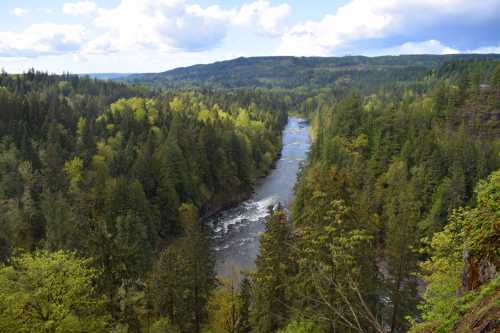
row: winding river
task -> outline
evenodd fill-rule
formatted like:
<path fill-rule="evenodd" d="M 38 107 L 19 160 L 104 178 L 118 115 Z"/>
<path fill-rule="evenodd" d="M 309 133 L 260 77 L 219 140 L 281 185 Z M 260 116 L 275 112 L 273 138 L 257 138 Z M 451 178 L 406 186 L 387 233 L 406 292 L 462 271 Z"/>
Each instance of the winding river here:
<path fill-rule="evenodd" d="M 293 190 L 301 163 L 306 160 L 310 148 L 309 127 L 305 120 L 295 117 L 290 117 L 283 133 L 283 145 L 281 157 L 276 163 L 276 167 L 263 179 L 258 183 L 252 196 L 247 200 L 235 207 L 224 211 L 208 220 L 212 227 L 216 257 L 216 270 L 219 275 L 228 277 L 235 271 L 252 269 L 259 251 L 259 243 L 260 235 L 265 229 L 265 220 L 268 214 L 268 207 L 280 203 L 286 207 L 290 205 L 293 195 Z"/>

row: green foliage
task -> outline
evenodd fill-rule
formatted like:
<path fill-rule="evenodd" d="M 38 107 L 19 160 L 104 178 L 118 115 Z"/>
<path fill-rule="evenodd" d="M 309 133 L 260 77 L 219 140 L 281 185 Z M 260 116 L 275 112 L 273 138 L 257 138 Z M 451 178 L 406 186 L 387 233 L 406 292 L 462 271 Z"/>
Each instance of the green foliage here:
<path fill-rule="evenodd" d="M 470 211 L 465 214 L 463 224 L 464 232 L 467 236 L 465 245 L 471 252 L 471 254 L 486 258 L 494 262 L 500 261 L 500 249 L 498 245 L 500 244 L 500 169 L 490 175 L 486 180 L 480 181 L 476 189 L 477 197 L 477 208 Z"/>
<path fill-rule="evenodd" d="M 273 332 L 285 326 L 289 311 L 288 292 L 289 271 L 291 267 L 291 250 L 290 252 L 291 229 L 285 213 L 283 209 L 279 207 L 271 215 L 266 223 L 266 231 L 262 236 L 260 242 L 260 253 L 256 260 L 256 271 L 253 277 L 254 293 L 253 295 L 254 301 L 251 311 L 250 324 L 251 322 L 252 332 L 262 333 Z"/>
<path fill-rule="evenodd" d="M 150 332 L 153 333 L 162 333 L 166 332 L 171 333 L 176 333 L 180 332 L 175 326 L 170 323 L 168 319 L 162 318 L 160 318 L 160 319 L 154 322 L 150 328 Z"/>
<path fill-rule="evenodd" d="M 485 259 L 495 263 L 500 258 L 498 254 L 499 234 L 499 221 L 500 208 L 499 204 L 500 192 L 499 179 L 500 171 L 495 171 L 486 180 L 480 181 L 477 187 L 477 208 L 462 208 L 455 210 L 444 230 L 435 234 L 430 242 L 428 252 L 432 255 L 429 259 L 422 263 L 423 277 L 427 285 L 423 303 L 420 307 L 423 313 L 424 324 L 414 324 L 414 330 L 416 331 L 430 323 L 435 326 L 437 332 L 448 332 L 465 312 L 497 289 L 500 279 L 495 279 L 478 291 L 468 292 L 457 298 L 457 291 L 461 286 L 461 275 L 464 269 L 463 254 L 466 250 L 471 256 Z"/>
<path fill-rule="evenodd" d="M 102 312 L 111 316 L 112 326 L 119 330 L 140 331 L 146 322 L 152 328 L 151 314 L 158 327 L 174 327 L 184 332 L 200 331 L 208 316 L 206 306 L 214 285 L 213 260 L 209 244 L 198 224 L 198 215 L 204 215 L 229 203 L 249 192 L 255 181 L 269 170 L 280 149 L 282 129 L 287 118 L 284 102 L 263 92 L 243 92 L 199 91 L 163 92 L 69 75 L 58 76 L 31 71 L 22 75 L 0 73 L 0 187 L 0 262 L 8 262 L 15 248 L 30 251 L 43 248 L 55 251 L 62 249 L 76 252 L 83 257 L 92 258 L 92 265 L 101 272 L 94 280 L 96 291 L 105 299 L 107 307 Z M 159 296 L 166 299 L 154 298 L 156 304 L 150 304 L 147 280 L 155 266 L 175 268 L 174 273 L 165 273 L 158 267 L 154 275 L 165 276 L 172 281 Z M 166 315 L 165 304 L 174 299 L 168 295 L 176 295 L 174 314 Z M 172 261 L 154 263 L 161 252 Z"/>
<path fill-rule="evenodd" d="M 191 69 L 181 69 L 154 77 L 156 85 L 209 85 L 263 89 L 210 89 L 156 90 L 70 75 L 50 75 L 33 71 L 20 75 L 0 74 L 0 247 L 1 278 L 0 290 L 14 301 L 12 311 L 0 300 L 2 316 L 15 316 L 22 304 L 43 294 L 31 292 L 40 286 L 49 297 L 43 305 L 54 315 L 73 304 L 80 310 L 55 318 L 43 311 L 44 322 L 22 322 L 22 331 L 73 331 L 85 318 L 96 330 L 198 332 L 203 330 L 248 332 L 305 331 L 402 331 L 409 327 L 407 316 L 417 316 L 416 271 L 422 258 L 429 286 L 422 305 L 423 317 L 450 327 L 456 318 L 447 312 L 464 313 L 475 293 L 457 300 L 452 293 L 459 281 L 463 246 L 474 256 L 498 262 L 499 172 L 495 172 L 474 191 L 475 184 L 499 167 L 498 108 L 498 56 L 453 55 L 449 56 L 357 57 L 315 59 L 281 58 L 242 59 Z M 306 112 L 311 119 L 314 147 L 297 184 L 290 224 L 283 209 L 277 209 L 268 221 L 255 271 L 239 288 L 215 289 L 214 256 L 199 219 L 250 192 L 257 179 L 269 171 L 281 150 L 281 132 L 290 111 Z M 30 266 L 51 283 L 62 284 L 61 291 L 83 295 L 60 301 L 42 284 L 33 283 L 33 276 L 20 266 Z M 62 272 L 77 282 L 68 287 L 58 276 Z M 0 323 L 0 328 L 12 330 L 12 317 Z M 35 252 L 12 259 L 15 249 Z M 150 77 L 131 77 L 132 81 L 149 82 Z M 37 252 L 42 248 L 57 252 Z"/>
<path fill-rule="evenodd" d="M 381 327 L 370 309 L 372 288 L 367 279 L 374 271 L 367 264 L 373 261 L 373 239 L 367 232 L 354 228 L 348 209 L 343 202 L 338 200 L 327 201 L 325 193 L 316 191 L 312 199 L 317 204 L 313 213 L 302 217 L 292 233 L 291 226 L 282 211 L 276 211 L 266 224 L 266 231 L 261 240 L 261 252 L 256 262 L 257 266 L 253 278 L 252 329 L 262 332 L 273 332 L 280 328 L 285 332 L 326 332 L 334 330 L 353 332 L 374 329 L 381 332 Z"/>
<path fill-rule="evenodd" d="M 77 157 L 65 163 L 64 170 L 66 173 L 70 183 L 70 187 L 69 192 L 73 192 L 77 191 L 79 183 L 82 181 L 83 176 L 82 171 L 83 173 L 83 160 Z"/>
<path fill-rule="evenodd" d="M 239 319 L 237 327 L 237 333 L 251 333 L 250 317 L 250 313 L 252 297 L 252 288 L 250 280 L 246 275 L 240 283 L 240 289 L 238 297 L 239 309 Z"/>
<path fill-rule="evenodd" d="M 98 272 L 90 266 L 90 261 L 86 259 L 81 259 L 73 253 L 60 251 L 52 252 L 41 251 L 12 258 L 10 264 L 0 268 L 0 331 L 6 332 L 107 332 L 107 317 L 104 310 L 103 304 L 94 287 L 94 282 Z"/>
<path fill-rule="evenodd" d="M 212 333 L 234 333 L 243 331 L 240 314 L 242 310 L 242 305 L 238 297 L 237 287 L 233 278 L 232 280 L 226 279 L 222 279 L 218 287 L 215 291 L 211 298 L 209 307 L 211 308 L 210 318 L 208 326 L 209 326 Z"/>
<path fill-rule="evenodd" d="M 496 296 L 500 287 L 500 278 L 496 277 L 482 286 L 479 290 L 472 291 L 459 298 L 455 298 L 452 302 L 447 302 L 448 308 L 444 316 L 437 318 L 433 321 L 428 320 L 422 323 L 413 323 L 410 333 L 427 332 L 428 329 L 432 329 L 435 333 L 445 333 L 450 332 L 456 327 L 459 322 L 463 320 L 470 311 L 479 308 L 472 320 L 473 320 L 464 331 L 459 332 L 469 332 L 481 318 L 484 313 L 481 312 L 489 307 L 498 308 L 498 296 Z"/>
<path fill-rule="evenodd" d="M 280 333 L 318 333 L 322 331 L 315 328 L 314 323 L 308 322 L 291 322 L 286 328 L 279 331 L 277 332 Z"/>
<path fill-rule="evenodd" d="M 206 235 L 202 232 L 196 208 L 191 205 L 183 204 L 179 209 L 179 215 L 186 234 L 179 238 L 163 251 L 155 265 L 151 279 L 150 297 L 155 313 L 160 316 L 168 318 L 169 322 L 183 332 L 200 332 L 208 317 L 207 305 L 215 285 L 215 280 L 213 258 Z"/>
<path fill-rule="evenodd" d="M 474 192 L 475 184 L 500 166 L 498 151 L 500 147 L 495 107 L 498 90 L 487 85 L 495 76 L 496 61 L 449 62 L 421 80 L 402 82 L 391 87 L 378 85 L 374 93 L 368 95 L 364 89 L 357 93 L 336 94 L 324 92 L 306 100 L 315 137 L 310 161 L 299 177 L 292 209 L 292 220 L 299 236 L 305 229 L 312 235 L 331 235 L 326 244 L 334 244 L 338 239 L 348 238 L 353 230 L 360 230 L 369 238 L 364 243 L 367 251 L 353 251 L 353 268 L 360 271 L 361 280 L 352 279 L 356 284 L 339 288 L 346 296 L 355 286 L 360 292 L 361 298 L 351 300 L 352 305 L 366 303 L 366 308 L 353 308 L 355 313 L 362 317 L 363 326 L 379 331 L 386 326 L 392 332 L 405 331 L 410 325 L 408 318 L 417 318 L 420 310 L 437 319 L 453 306 L 462 268 L 462 251 L 464 244 L 472 255 L 498 260 L 498 216 L 491 207 L 497 207 L 498 176 L 496 172 Z M 303 292 L 297 296 L 297 313 L 319 322 L 319 318 L 336 318 L 324 315 L 317 303 L 310 304 L 314 290 L 308 279 L 315 274 L 302 274 L 291 288 Z M 434 261 L 428 269 L 434 271 L 427 292 L 427 306 L 434 309 L 418 308 L 417 275 L 420 261 L 429 253 L 448 253 L 431 257 Z M 298 256 L 310 267 L 325 265 L 330 250 L 325 245 L 309 257 L 305 253 Z M 335 217 L 339 201 L 343 205 L 341 223 L 334 223 L 335 233 L 328 233 L 324 229 Z M 337 305 L 338 314 L 347 318 L 352 312 Z M 474 206 L 475 195 L 478 199 L 476 207 L 452 211 L 468 205 Z M 430 239 L 436 237 L 428 249 L 422 239 Z M 314 248 L 309 244 L 321 244 L 317 239 L 307 241 L 308 249 Z M 452 233 L 463 229 L 463 236 Z M 301 244 L 298 236 L 294 244 Z M 463 243 L 455 243 L 461 236 Z"/>
<path fill-rule="evenodd" d="M 456 295 L 460 285 L 460 277 L 464 267 L 462 258 L 463 254 L 463 242 L 464 240 L 461 211 L 459 210 L 450 216 L 450 221 L 443 231 L 435 234 L 430 242 L 428 251 L 433 254 L 431 258 L 421 264 L 422 270 L 427 274 L 423 276 L 427 284 L 426 290 L 423 298 L 425 302 L 421 307 L 423 314 L 423 318 L 427 321 L 433 321 L 440 320 L 448 315 L 451 309 L 456 306 L 457 299 Z"/>

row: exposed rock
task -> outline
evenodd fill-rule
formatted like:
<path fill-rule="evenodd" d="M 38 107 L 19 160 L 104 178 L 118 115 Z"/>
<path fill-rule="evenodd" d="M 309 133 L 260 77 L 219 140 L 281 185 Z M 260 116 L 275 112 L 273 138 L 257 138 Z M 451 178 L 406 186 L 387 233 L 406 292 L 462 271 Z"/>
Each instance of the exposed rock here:
<path fill-rule="evenodd" d="M 494 278 L 496 276 L 497 268 L 495 264 L 491 263 L 488 259 L 484 258 L 478 258 L 470 255 L 466 249 L 464 252 L 464 270 L 462 274 L 461 281 L 461 287 L 458 293 L 461 295 L 467 291 L 475 290 L 476 289 L 483 284 Z"/>

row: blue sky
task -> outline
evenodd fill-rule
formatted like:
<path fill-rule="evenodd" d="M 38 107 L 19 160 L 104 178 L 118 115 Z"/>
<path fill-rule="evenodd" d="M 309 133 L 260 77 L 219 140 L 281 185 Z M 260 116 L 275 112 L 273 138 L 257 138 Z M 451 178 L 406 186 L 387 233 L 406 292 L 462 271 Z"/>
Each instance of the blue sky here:
<path fill-rule="evenodd" d="M 286 55 L 303 56 L 338 56 L 356 54 L 372 56 L 386 54 L 396 55 L 400 54 L 496 53 L 500 53 L 500 0 L 252 0 L 44 0 L 1 0 L 0 5 L 0 67 L 9 72 L 22 72 L 32 67 L 53 72 L 69 71 L 76 73 L 107 72 L 157 72 L 181 66 L 229 59 L 241 56 Z"/>

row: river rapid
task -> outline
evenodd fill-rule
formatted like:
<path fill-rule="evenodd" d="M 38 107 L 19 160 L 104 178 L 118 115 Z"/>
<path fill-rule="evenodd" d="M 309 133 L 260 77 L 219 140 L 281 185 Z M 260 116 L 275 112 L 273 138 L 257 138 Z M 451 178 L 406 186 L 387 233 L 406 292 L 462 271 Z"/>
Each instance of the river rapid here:
<path fill-rule="evenodd" d="M 235 272 L 252 269 L 255 264 L 255 260 L 259 252 L 259 241 L 261 233 L 265 231 L 265 222 L 269 212 L 269 207 L 281 203 L 285 208 L 290 205 L 293 195 L 293 191 L 300 165 L 306 161 L 311 144 L 309 134 L 309 124 L 304 120 L 297 117 L 289 117 L 288 123 L 283 131 L 283 146 L 280 159 L 276 162 L 276 167 L 264 178 L 258 182 L 251 197 L 237 206 L 224 211 L 209 219 L 208 223 L 211 227 L 216 260 L 216 270 L 219 275 L 229 277 Z"/>

